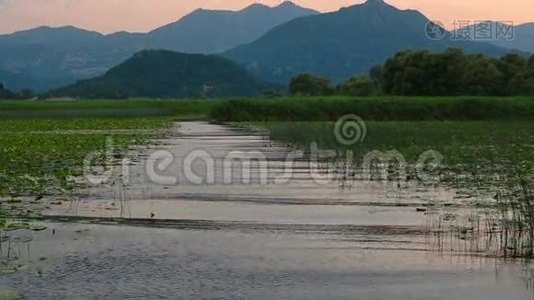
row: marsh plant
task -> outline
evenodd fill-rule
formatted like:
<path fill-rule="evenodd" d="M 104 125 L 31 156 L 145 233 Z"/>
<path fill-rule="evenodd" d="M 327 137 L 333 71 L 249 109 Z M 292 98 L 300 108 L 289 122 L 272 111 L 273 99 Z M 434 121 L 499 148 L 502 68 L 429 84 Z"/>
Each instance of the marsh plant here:
<path fill-rule="evenodd" d="M 454 172 L 448 174 L 447 179 L 443 181 L 443 185 L 452 188 L 456 191 L 456 198 L 461 201 L 462 210 L 451 207 L 432 211 L 427 213 L 429 232 L 433 244 L 439 251 L 448 250 L 461 254 L 487 255 L 505 258 L 518 258 L 529 259 L 534 258 L 534 182 L 532 174 L 532 161 L 526 160 L 518 160 L 516 155 L 505 159 L 506 156 L 499 156 L 499 159 L 481 164 L 476 168 L 457 167 Z"/>
<path fill-rule="evenodd" d="M 408 184 L 422 189 L 439 188 L 451 191 L 455 195 L 450 203 L 441 203 L 427 198 L 425 206 L 419 210 L 427 215 L 429 235 L 441 249 L 506 257 L 534 257 L 534 195 L 533 172 L 534 152 L 531 147 L 534 143 L 534 122 L 520 121 L 472 122 L 366 122 L 367 131 L 365 141 L 349 145 L 340 144 L 332 133 L 336 126 L 331 122 L 268 123 L 263 125 L 270 129 L 271 138 L 305 149 L 313 142 L 317 143 L 319 149 L 334 149 L 337 154 L 351 152 L 353 159 L 349 161 L 336 161 L 336 158 L 322 162 L 322 166 L 339 179 L 341 188 L 352 188 L 354 181 L 365 180 L 372 184 L 381 184 L 391 192 L 402 194 Z M 383 159 L 374 159 L 366 166 L 366 156 L 370 153 L 381 153 Z M 426 158 L 425 153 L 434 153 Z M 405 160 L 394 159 L 401 157 Z"/>
<path fill-rule="evenodd" d="M 524 165 L 517 165 L 512 168 L 511 174 L 502 179 L 502 187 L 497 193 L 495 197 L 497 204 L 498 220 L 497 224 L 500 230 L 500 243 L 503 251 L 503 255 L 509 257 L 517 257 L 534 258 L 534 182 L 531 174 L 525 172 Z"/>

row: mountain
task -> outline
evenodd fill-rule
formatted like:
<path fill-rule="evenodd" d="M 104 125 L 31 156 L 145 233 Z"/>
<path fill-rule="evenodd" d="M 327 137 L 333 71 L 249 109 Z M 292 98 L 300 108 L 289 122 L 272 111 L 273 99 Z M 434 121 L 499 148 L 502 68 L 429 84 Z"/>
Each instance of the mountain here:
<path fill-rule="evenodd" d="M 0 69 L 0 82 L 5 88 L 13 91 L 17 91 L 23 89 L 28 86 L 35 86 L 39 85 L 38 81 L 31 77 L 20 74 L 14 73 Z"/>
<path fill-rule="evenodd" d="M 239 45 L 253 41 L 272 28 L 291 19 L 313 14 L 318 12 L 300 7 L 290 2 L 286 2 L 274 8 L 256 4 L 239 11 L 198 10 L 173 23 L 145 34 L 122 32 L 106 35 L 69 26 L 56 28 L 42 27 L 0 36 L 0 69 L 35 78 L 38 83 L 25 86 L 40 91 L 64 85 L 103 74 L 113 66 L 122 62 L 138 51 L 157 48 L 182 52 L 211 54 L 224 51 Z"/>
<path fill-rule="evenodd" d="M 239 45 L 252 42 L 274 27 L 296 18 L 318 14 L 318 11 L 302 8 L 288 1 L 280 5 L 272 8 L 261 4 L 254 4 L 240 11 L 197 10 L 174 23 L 159 28 L 149 33 L 149 40 L 153 47 L 170 49 L 182 52 L 211 54 L 223 52 Z"/>
<path fill-rule="evenodd" d="M 35 78 L 34 83 L 23 87 L 42 91 L 51 87 L 64 85 L 73 82 L 77 79 L 86 78 L 102 74 L 113 65 L 122 61 L 136 51 L 135 44 L 129 43 L 125 46 L 121 46 L 111 40 L 115 36 L 105 36 L 99 33 L 84 30 L 73 27 L 62 27 L 56 28 L 40 27 L 35 29 L 0 36 L 0 68 L 13 73 Z M 22 85 L 22 82 L 16 82 L 15 85 Z"/>
<path fill-rule="evenodd" d="M 49 46 L 54 46 L 59 48 L 64 47 L 68 47 L 72 44 L 97 42 L 103 35 L 97 32 L 89 31 L 81 29 L 71 26 L 67 26 L 54 28 L 46 26 L 42 26 L 33 29 L 21 31 L 10 35 L 0 35 L 0 42 L 10 44 L 39 44 Z"/>
<path fill-rule="evenodd" d="M 438 32 L 441 36 L 428 35 L 429 20 L 417 10 L 400 10 L 380 0 L 370 0 L 363 4 L 344 8 L 336 12 L 304 17 L 290 21 L 271 30 L 258 40 L 249 44 L 240 46 L 225 53 L 226 57 L 241 64 L 253 73 L 264 79 L 286 84 L 291 77 L 298 73 L 309 72 L 329 77 L 338 83 L 356 74 L 367 72 L 372 65 L 380 64 L 400 50 L 417 49 L 443 50 L 449 47 L 458 47 L 470 52 L 480 52 L 493 55 L 503 54 L 505 50 L 491 44 L 457 41 L 452 41 L 450 33 L 442 29 Z"/>
<path fill-rule="evenodd" d="M 276 88 L 277 86 L 258 80 L 236 64 L 224 58 L 214 55 L 192 54 L 185 54 L 164 50 L 145 50 L 138 53 L 123 63 L 111 69 L 102 76 L 87 80 L 80 81 L 72 85 L 49 92 L 49 96 L 60 96 L 94 98 L 160 97 L 165 98 L 193 97 L 251 96 L 260 94 L 266 90 Z"/>
<path fill-rule="evenodd" d="M 518 25 L 514 27 L 513 38 L 511 39 L 498 39 L 493 42 L 494 44 L 511 49 L 517 49 L 529 53 L 534 53 L 534 21 L 533 23 L 529 23 Z"/>
<path fill-rule="evenodd" d="M 453 36 L 464 38 L 479 42 L 488 42 L 503 48 L 521 51 L 527 53 L 534 53 L 534 23 L 528 23 L 515 26 L 513 24 L 491 21 L 488 20 L 460 28 L 452 32 Z"/>

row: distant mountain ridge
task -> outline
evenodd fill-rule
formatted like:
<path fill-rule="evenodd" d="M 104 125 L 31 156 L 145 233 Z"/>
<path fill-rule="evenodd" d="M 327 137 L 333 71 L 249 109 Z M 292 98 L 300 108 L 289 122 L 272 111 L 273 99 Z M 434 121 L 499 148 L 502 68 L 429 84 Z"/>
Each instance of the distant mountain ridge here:
<path fill-rule="evenodd" d="M 287 1 L 273 8 L 260 4 L 253 4 L 239 11 L 223 11 L 199 9 L 175 22 L 157 29 L 148 34 L 151 45 L 161 48 L 167 48 L 182 52 L 212 54 L 223 52 L 239 45 L 251 42 L 263 35 L 270 29 L 293 19 L 305 16 L 318 14 L 317 11 L 300 7 L 291 2 Z"/>
<path fill-rule="evenodd" d="M 495 44 L 505 47 L 516 49 L 530 53 L 534 53 L 534 22 L 523 24 L 514 27 L 516 28 L 514 33 L 515 37 L 512 43 L 507 44 L 505 43 L 500 43 L 498 42 Z"/>
<path fill-rule="evenodd" d="M 186 54 L 163 50 L 145 50 L 137 53 L 123 63 L 111 69 L 102 76 L 87 80 L 83 80 L 71 85 L 49 92 L 48 96 L 95 98 L 114 98 L 147 97 L 169 98 L 192 97 L 254 96 L 259 95 L 265 91 L 278 88 L 278 86 L 257 79 L 233 62 L 215 55 L 191 54 Z"/>
<path fill-rule="evenodd" d="M 534 22 L 517 25 L 510 23 L 505 23 L 487 20 L 475 24 L 457 29 L 452 33 L 454 34 L 467 39 L 480 42 L 488 42 L 501 47 L 514 50 L 518 50 L 527 53 L 534 53 Z"/>
<path fill-rule="evenodd" d="M 138 51 L 158 48 L 182 52 L 210 54 L 224 51 L 239 45 L 253 41 L 272 28 L 294 18 L 319 13 L 315 11 L 300 7 L 290 2 L 285 2 L 278 6 L 272 7 L 257 4 L 238 11 L 197 10 L 174 23 L 164 26 L 146 34 L 121 32 L 106 35 L 69 26 L 54 28 L 44 26 L 7 35 L 0 35 L 0 69 L 34 78 L 40 84 L 32 84 L 29 88 L 43 90 L 64 85 L 79 80 L 101 75 L 112 67 L 122 62 Z M 0 82 L 8 80 L 0 75 Z"/>
<path fill-rule="evenodd" d="M 487 42 L 452 40 L 452 33 L 441 29 L 437 38 L 429 35 L 428 28 L 430 21 L 418 10 L 400 10 L 381 0 L 369 0 L 365 3 L 344 8 L 336 12 L 322 14 L 287 2 L 275 7 L 254 4 L 239 11 L 216 11 L 199 9 L 175 22 L 145 34 L 121 32 L 105 35 L 68 26 L 59 28 L 42 27 L 9 35 L 0 35 L 0 68 L 11 74 L 23 75 L 34 80 L 31 87 L 40 91 L 69 84 L 81 79 L 86 79 L 99 76 L 141 50 L 158 48 L 181 52 L 201 52 L 208 53 L 221 52 L 223 56 L 243 66 L 251 73 L 263 80 L 286 84 L 294 74 L 309 72 L 328 77 L 337 83 L 355 75 L 366 72 L 373 64 L 380 64 L 399 51 L 409 49 L 425 49 L 440 51 L 452 47 L 460 48 L 469 53 L 478 52 L 495 56 L 505 54 L 509 49 Z M 15 82 L 10 79 L 7 88 Z M 5 80 L 0 73 L 0 82 Z"/>
<path fill-rule="evenodd" d="M 469 52 L 480 52 L 492 55 L 504 54 L 506 50 L 492 44 L 463 41 L 452 41 L 450 33 L 443 30 L 443 36 L 436 38 L 428 36 L 425 31 L 430 21 L 417 10 L 400 10 L 380 0 L 370 0 L 365 3 L 344 8 L 336 12 L 304 17 L 290 21 L 274 28 L 258 40 L 249 44 L 240 46 L 227 52 L 225 56 L 243 65 L 254 74 L 262 78 L 280 83 L 287 83 L 290 78 L 298 73 L 309 72 L 328 77 L 338 82 L 360 73 L 365 73 L 373 64 L 380 64 L 400 50 L 413 49 L 428 49 L 438 51 L 451 47 L 457 47 Z"/>

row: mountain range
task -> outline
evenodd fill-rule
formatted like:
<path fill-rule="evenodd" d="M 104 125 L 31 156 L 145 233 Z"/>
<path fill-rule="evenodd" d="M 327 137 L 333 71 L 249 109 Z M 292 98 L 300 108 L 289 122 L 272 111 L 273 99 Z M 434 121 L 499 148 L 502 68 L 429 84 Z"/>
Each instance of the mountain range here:
<path fill-rule="evenodd" d="M 521 51 L 527 53 L 534 53 L 534 22 L 514 26 L 510 21 L 506 23 L 487 20 L 463 27 L 453 31 L 452 34 L 459 39 L 469 39 L 475 41 L 491 43 L 504 48 Z"/>
<path fill-rule="evenodd" d="M 212 54 L 223 52 L 239 45 L 252 42 L 266 33 L 269 29 L 299 17 L 318 14 L 319 12 L 297 6 L 291 2 L 287 1 L 278 6 L 271 8 L 261 4 L 254 4 L 240 11 L 219 11 L 199 9 L 174 23 L 158 28 L 147 35 L 149 43 L 152 47 L 170 49 L 182 52 Z"/>
<path fill-rule="evenodd" d="M 111 69 L 103 75 L 92 79 L 82 80 L 74 84 L 49 92 L 47 96 L 62 97 L 109 98 L 147 97 L 158 98 L 214 97 L 235 96 L 256 96 L 267 90 L 277 89 L 278 86 L 258 80 L 235 63 L 216 55 L 190 54 L 179 53 L 166 50 L 145 50 L 135 54 L 132 58 Z"/>
<path fill-rule="evenodd" d="M 453 34 L 434 24 L 417 10 L 400 10 L 380 0 L 369 0 L 365 3 L 343 8 L 335 12 L 321 14 L 313 10 L 302 8 L 288 1 L 274 7 L 255 4 L 239 11 L 219 11 L 199 9 L 175 22 L 147 33 L 134 33 L 122 32 L 106 35 L 73 27 L 50 28 L 42 27 L 7 35 L 0 35 L 0 70 L 0 79 L 9 88 L 27 87 L 42 91 L 67 85 L 81 79 L 87 79 L 100 76 L 138 52 L 147 49 L 163 49 L 187 53 L 218 54 L 237 63 L 262 80 L 285 84 L 297 73 L 310 72 L 330 78 L 336 83 L 358 74 L 366 73 L 372 65 L 381 63 L 399 51 L 409 49 L 427 49 L 438 51 L 451 47 L 459 48 L 469 53 L 482 53 L 495 56 L 501 55 L 512 49 L 519 49 L 527 53 L 532 43 L 531 24 L 517 26 L 514 41 L 504 44 L 499 41 L 476 42 L 453 39 Z M 429 24 L 434 32 L 429 36 Z"/>
<path fill-rule="evenodd" d="M 509 43 L 496 43 L 499 45 L 506 47 L 520 50 L 526 52 L 530 53 L 534 53 L 534 22 L 528 23 L 515 26 L 514 34 L 515 36 L 513 40 Z"/>
<path fill-rule="evenodd" d="M 239 11 L 220 11 L 199 9 L 175 22 L 145 34 L 122 32 L 106 35 L 69 26 L 56 28 L 42 27 L 0 36 L 0 68 L 4 73 L 15 74 L 33 79 L 32 84 L 26 87 L 41 91 L 71 83 L 77 80 L 101 75 L 112 67 L 124 61 L 137 52 L 146 49 L 167 49 L 181 52 L 210 54 L 225 51 L 241 44 L 250 42 L 258 38 L 270 29 L 297 17 L 318 14 L 316 11 L 300 7 L 290 2 L 285 2 L 278 6 L 270 7 L 259 4 L 254 4 Z M 8 88 L 18 89 L 21 85 L 0 74 L 0 81 L 6 81 Z"/>
<path fill-rule="evenodd" d="M 400 50 L 413 49 L 428 49 L 438 51 L 451 47 L 457 47 L 469 52 L 479 52 L 491 55 L 499 55 L 507 52 L 503 48 L 487 43 L 479 43 L 468 41 L 453 41 L 451 34 L 443 29 L 437 33 L 441 36 L 429 36 L 426 30 L 431 21 L 417 10 L 400 10 L 380 0 L 370 0 L 363 4 L 344 8 L 336 12 L 304 17 L 290 21 L 273 29 L 255 42 L 228 51 L 225 56 L 245 66 L 253 73 L 264 79 L 286 84 L 290 78 L 298 73 L 309 72 L 328 77 L 334 81 L 339 82 L 357 74 L 366 72 L 375 64 L 380 64 Z"/>

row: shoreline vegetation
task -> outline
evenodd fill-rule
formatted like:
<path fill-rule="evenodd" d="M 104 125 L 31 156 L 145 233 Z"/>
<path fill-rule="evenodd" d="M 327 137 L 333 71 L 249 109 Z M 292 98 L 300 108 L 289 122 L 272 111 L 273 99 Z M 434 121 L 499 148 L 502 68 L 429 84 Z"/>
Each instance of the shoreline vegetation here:
<path fill-rule="evenodd" d="M 165 131 L 174 121 L 201 119 L 217 122 L 237 122 L 244 126 L 253 125 L 268 129 L 271 138 L 304 149 L 312 142 L 317 142 L 320 149 L 334 149 L 340 152 L 351 149 L 357 158 L 371 150 L 383 151 L 398 150 L 412 164 L 417 156 L 428 149 L 443 153 L 446 168 L 438 170 L 442 176 L 441 184 L 469 196 L 478 213 L 468 217 L 464 223 L 459 222 L 460 216 L 440 215 L 434 232 L 454 231 L 457 238 L 472 242 L 479 234 L 494 242 L 498 235 L 501 251 L 500 256 L 529 258 L 534 256 L 534 204 L 532 183 L 534 132 L 534 99 L 530 97 L 354 97 L 333 96 L 312 97 L 296 96 L 292 97 L 220 99 L 216 100 L 164 99 L 45 101 L 0 101 L 0 137 L 2 154 L 0 158 L 0 198 L 4 198 L 0 207 L 1 225 L 15 224 L 7 221 L 17 216 L 31 220 L 39 217 L 39 213 L 20 199 L 30 199 L 32 203 L 39 203 L 40 199 L 52 196 L 67 200 L 76 187 L 69 184 L 66 178 L 80 174 L 83 157 L 91 151 L 104 151 L 107 139 L 111 134 L 120 158 L 121 150 L 134 145 L 142 145 L 155 136 L 145 133 L 127 134 L 120 131 L 135 129 Z M 334 121 L 346 114 L 356 114 L 366 122 L 368 129 L 366 140 L 352 147 L 340 146 L 333 134 Z M 429 203 L 429 209 L 437 204 Z"/>
<path fill-rule="evenodd" d="M 409 121 L 432 120 L 436 121 L 457 120 L 534 120 L 534 96 L 500 97 L 466 96 L 448 97 L 402 96 L 375 96 L 363 97 L 341 96 L 281 96 L 279 97 L 233 97 L 214 99 L 160 99 L 140 98 L 116 100 L 105 99 L 31 100 L 0 100 L 0 120 L 5 119 L 63 118 L 67 119 L 82 118 L 99 118 L 166 117 L 186 119 L 212 119 L 222 122 L 261 121 L 335 121 L 340 117 L 347 114 L 355 114 L 367 120 L 382 121 Z"/>
<path fill-rule="evenodd" d="M 451 97 L 392 97 L 388 96 L 360 97 L 345 97 L 341 96 L 319 97 L 300 97 L 296 96 L 259 100 L 255 101 L 242 99 L 223 101 L 211 111 L 210 118 L 226 122 L 265 121 L 334 121 L 347 114 L 355 114 L 368 121 L 412 121 L 481 120 L 534 120 L 534 97 L 471 97 L 467 96 Z"/>

